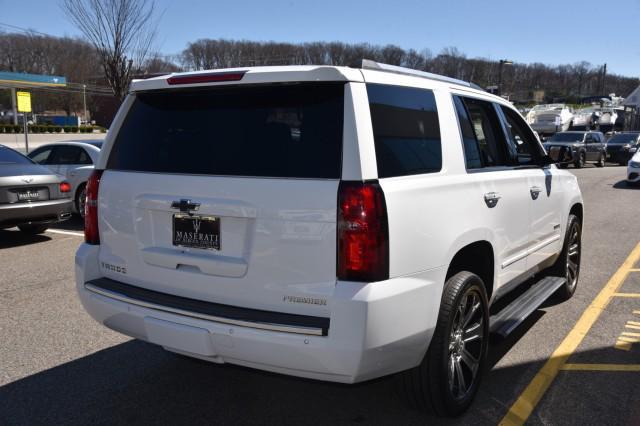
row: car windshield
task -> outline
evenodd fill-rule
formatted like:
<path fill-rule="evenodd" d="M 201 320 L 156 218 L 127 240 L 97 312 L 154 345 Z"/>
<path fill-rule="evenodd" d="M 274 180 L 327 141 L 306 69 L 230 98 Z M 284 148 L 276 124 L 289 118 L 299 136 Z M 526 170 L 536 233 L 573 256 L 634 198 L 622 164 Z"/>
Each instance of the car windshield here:
<path fill-rule="evenodd" d="M 11 149 L 4 147 L 0 147 L 0 164 L 34 164 L 32 161 L 23 155 Z"/>
<path fill-rule="evenodd" d="M 620 144 L 635 143 L 637 139 L 639 134 L 637 133 L 629 133 L 625 134 L 618 134 L 613 136 L 608 142 L 610 144 Z"/>
<path fill-rule="evenodd" d="M 551 137 L 549 141 L 550 142 L 581 142 L 583 139 L 584 134 L 582 133 L 557 133 Z"/>

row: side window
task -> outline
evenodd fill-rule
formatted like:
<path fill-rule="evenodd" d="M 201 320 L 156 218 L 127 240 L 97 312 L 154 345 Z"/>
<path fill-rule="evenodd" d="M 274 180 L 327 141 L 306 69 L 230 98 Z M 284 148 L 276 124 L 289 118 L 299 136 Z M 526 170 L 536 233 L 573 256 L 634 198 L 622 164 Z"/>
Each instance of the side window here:
<path fill-rule="evenodd" d="M 519 115 L 508 107 L 500 106 L 501 110 L 504 115 L 507 134 L 517 154 L 517 165 L 539 165 L 543 154 L 537 139 Z"/>
<path fill-rule="evenodd" d="M 595 139 L 594 134 L 590 133 L 586 135 L 585 140 L 586 143 L 593 143 L 597 142 L 596 137 Z"/>
<path fill-rule="evenodd" d="M 51 164 L 65 165 L 78 164 L 81 149 L 77 147 L 64 145 L 59 145 L 61 146 L 57 146 L 49 162 Z"/>
<path fill-rule="evenodd" d="M 47 161 L 52 151 L 52 148 L 45 148 L 43 149 L 38 151 L 34 151 L 31 155 L 29 155 L 30 158 L 37 163 L 42 164 L 47 164 Z"/>
<path fill-rule="evenodd" d="M 93 164 L 93 163 L 90 156 L 89 155 L 86 151 L 87 150 L 80 148 L 80 153 L 77 164 L 84 164 L 88 165 Z"/>
<path fill-rule="evenodd" d="M 465 156 L 465 160 L 467 169 L 476 169 L 482 167 L 482 163 L 478 144 L 471 120 L 464 104 L 461 98 L 455 95 L 453 98 L 457 114 L 460 127 L 463 145 Z"/>
<path fill-rule="evenodd" d="M 491 167 L 506 166 L 510 165 L 507 147 L 504 136 L 497 113 L 492 103 L 471 98 L 460 98 L 464 103 L 476 142 L 482 167 L 484 168 Z M 469 155 L 467 155 L 468 168 L 473 168 L 469 164 Z M 472 159 L 474 154 L 472 151 L 470 156 Z M 465 151 L 468 144 L 465 142 Z"/>
<path fill-rule="evenodd" d="M 406 87 L 372 84 L 367 84 L 367 90 L 374 136 L 378 174 L 380 178 L 438 172 L 442 167 L 442 151 L 437 110 L 433 91 Z"/>

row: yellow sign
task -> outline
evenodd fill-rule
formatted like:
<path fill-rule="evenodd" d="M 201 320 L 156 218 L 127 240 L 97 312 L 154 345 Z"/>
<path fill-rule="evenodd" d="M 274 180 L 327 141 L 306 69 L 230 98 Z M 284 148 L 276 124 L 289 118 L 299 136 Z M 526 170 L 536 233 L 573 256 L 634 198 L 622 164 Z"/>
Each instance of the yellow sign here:
<path fill-rule="evenodd" d="M 24 112 L 22 113 L 30 112 L 32 111 L 31 106 L 31 100 L 30 93 L 28 92 L 22 92 L 18 91 L 17 93 L 16 91 L 17 99 L 17 107 L 19 112 Z"/>

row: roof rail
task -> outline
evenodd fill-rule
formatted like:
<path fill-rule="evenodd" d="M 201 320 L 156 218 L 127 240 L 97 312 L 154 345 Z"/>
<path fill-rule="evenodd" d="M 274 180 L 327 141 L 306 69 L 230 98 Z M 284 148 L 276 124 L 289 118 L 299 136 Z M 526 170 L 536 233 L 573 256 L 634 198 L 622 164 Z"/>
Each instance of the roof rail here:
<path fill-rule="evenodd" d="M 481 90 L 485 90 L 473 83 L 423 71 L 416 70 L 404 67 L 386 64 L 367 59 L 363 59 L 361 65 L 361 69 L 367 69 L 390 72 L 394 73 L 414 76 L 444 82 L 456 84 L 465 86 Z"/>

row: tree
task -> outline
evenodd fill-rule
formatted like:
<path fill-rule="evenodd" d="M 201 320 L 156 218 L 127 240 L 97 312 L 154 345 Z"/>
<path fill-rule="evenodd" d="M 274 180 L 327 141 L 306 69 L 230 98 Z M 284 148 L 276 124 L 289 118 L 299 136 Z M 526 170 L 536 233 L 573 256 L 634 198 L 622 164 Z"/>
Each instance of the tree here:
<path fill-rule="evenodd" d="M 116 97 L 121 100 L 126 96 L 133 75 L 141 70 L 151 50 L 152 44 L 155 38 L 157 23 L 155 9 L 155 0 L 63 0 L 62 7 L 72 21 L 80 30 L 96 50 L 107 82 Z"/>

